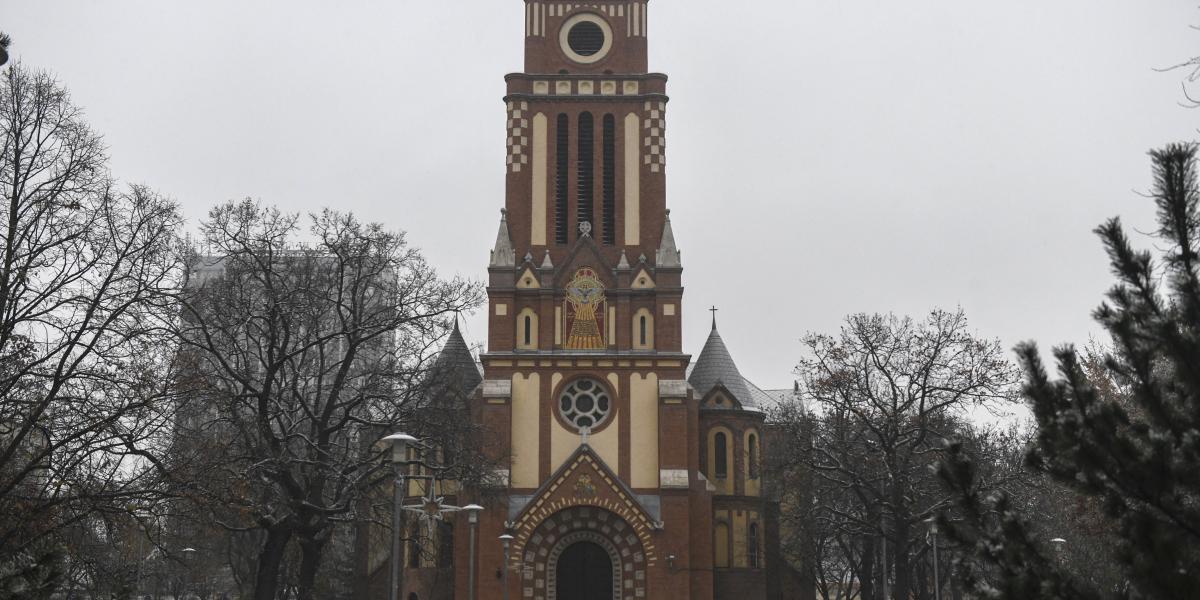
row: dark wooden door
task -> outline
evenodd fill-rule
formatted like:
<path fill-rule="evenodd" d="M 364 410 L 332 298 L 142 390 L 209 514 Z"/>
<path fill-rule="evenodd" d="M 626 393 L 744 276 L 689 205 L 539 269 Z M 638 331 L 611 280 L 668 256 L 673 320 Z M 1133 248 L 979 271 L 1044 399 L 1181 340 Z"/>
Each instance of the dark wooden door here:
<path fill-rule="evenodd" d="M 557 600 L 613 600 L 613 566 L 610 556 L 601 546 L 590 542 L 578 542 L 568 547 L 559 557 L 556 569 L 557 593 Z"/>

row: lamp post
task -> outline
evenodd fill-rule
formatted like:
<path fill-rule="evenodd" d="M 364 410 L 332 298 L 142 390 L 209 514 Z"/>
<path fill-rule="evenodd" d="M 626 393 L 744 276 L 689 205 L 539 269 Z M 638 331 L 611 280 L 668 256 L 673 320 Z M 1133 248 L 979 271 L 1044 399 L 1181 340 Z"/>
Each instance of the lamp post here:
<path fill-rule="evenodd" d="M 940 584 L 938 558 L 938 527 L 936 517 L 929 518 L 930 528 L 930 532 L 932 539 L 933 570 L 934 574 L 934 600 L 940 600 Z"/>
<path fill-rule="evenodd" d="M 137 549 L 137 565 L 135 581 L 135 599 L 140 600 L 143 595 L 141 591 L 144 564 L 146 559 L 144 545 L 145 538 L 149 535 L 149 531 L 142 531 L 138 538 Z M 142 510 L 136 510 L 133 514 L 138 521 L 142 529 L 145 529 L 141 519 L 151 516 L 148 511 Z"/>
<path fill-rule="evenodd" d="M 392 448 L 392 462 L 396 477 L 394 492 L 394 501 L 392 523 L 392 544 L 389 600 L 397 600 L 401 583 L 400 555 L 401 551 L 400 533 L 402 504 L 406 494 L 405 483 L 405 468 L 408 464 L 407 449 L 409 444 L 417 442 L 417 438 L 404 433 L 395 433 L 385 437 L 381 440 L 389 443 Z"/>
<path fill-rule="evenodd" d="M 468 513 L 469 530 L 469 559 L 468 590 L 468 600 L 475 600 L 476 589 L 475 588 L 475 579 L 476 531 L 478 526 L 479 512 L 483 510 L 483 507 L 476 504 L 470 504 L 461 509 Z"/>
<path fill-rule="evenodd" d="M 188 565 L 187 570 L 188 577 L 187 578 L 189 585 L 185 585 L 185 599 L 187 595 L 186 588 L 191 587 L 192 581 L 194 578 L 194 556 L 197 550 L 191 547 L 186 547 L 181 550 L 185 557 L 185 564 Z"/>
<path fill-rule="evenodd" d="M 509 600 L 510 595 L 508 582 L 509 560 L 509 556 L 510 548 L 513 536 L 506 533 L 498 538 L 502 542 L 503 548 L 503 554 L 504 560 L 502 570 L 503 600 Z"/>

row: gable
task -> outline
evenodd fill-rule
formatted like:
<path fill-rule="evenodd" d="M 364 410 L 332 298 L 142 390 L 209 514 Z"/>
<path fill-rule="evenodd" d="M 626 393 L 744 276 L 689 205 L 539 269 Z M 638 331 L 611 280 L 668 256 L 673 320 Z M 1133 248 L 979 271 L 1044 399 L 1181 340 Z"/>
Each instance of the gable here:
<path fill-rule="evenodd" d="M 632 285 L 632 289 L 653 289 L 656 287 L 653 278 L 649 275 L 645 269 L 640 269 L 637 274 L 633 279 Z"/>
<path fill-rule="evenodd" d="M 576 506 L 592 506 L 607 509 L 624 519 L 639 532 L 639 536 L 661 528 L 661 524 L 641 503 L 633 493 L 586 443 L 580 447 L 538 491 L 531 500 L 513 520 L 514 535 L 528 534 L 546 518 L 564 509 Z"/>
<path fill-rule="evenodd" d="M 701 407 L 708 409 L 740 410 L 742 407 L 741 403 L 735 398 L 723 384 L 717 383 L 701 401 Z"/>
<path fill-rule="evenodd" d="M 612 278 L 612 267 L 602 255 L 592 238 L 588 236 L 579 238 L 570 252 L 559 267 L 556 274 L 555 287 L 562 289 L 580 268 L 592 268 L 607 289 L 612 289 L 615 283 Z"/>
<path fill-rule="evenodd" d="M 516 288 L 521 289 L 538 289 L 541 287 L 538 281 L 538 277 L 534 272 L 532 268 L 527 267 L 522 275 L 518 279 Z"/>

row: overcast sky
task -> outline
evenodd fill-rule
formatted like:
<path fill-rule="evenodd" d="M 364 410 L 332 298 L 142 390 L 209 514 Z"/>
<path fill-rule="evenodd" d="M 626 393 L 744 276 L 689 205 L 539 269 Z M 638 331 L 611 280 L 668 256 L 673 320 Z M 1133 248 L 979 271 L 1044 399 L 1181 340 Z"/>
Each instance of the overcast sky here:
<path fill-rule="evenodd" d="M 757 0 L 653 0 L 650 5 L 650 69 L 668 73 L 668 200 L 685 264 L 685 351 L 698 352 L 709 330 L 709 305 L 718 305 L 720 329 L 743 373 L 763 387 L 789 387 L 804 331 L 835 332 L 844 314 L 862 311 L 922 315 L 931 308 L 962 306 L 978 332 L 1010 346 L 1022 340 L 1083 343 L 1097 331 L 1089 315 L 1112 280 L 1092 228 L 1113 214 L 1145 232 L 1153 225 L 1153 207 L 1137 194 L 1151 184 L 1147 149 L 1195 137 L 1200 112 L 1179 107 L 1181 73 L 1153 72 L 1200 52 L 1196 0 Z M 483 280 L 503 198 L 505 151 L 504 74 L 522 69 L 523 3 L 519 0 L 168 1 L 164 0 L 0 0 L 0 29 L 14 37 L 14 58 L 55 72 L 106 139 L 118 178 L 150 185 L 177 199 L 194 222 L 219 201 L 250 196 L 298 212 L 334 206 L 404 231 L 443 272 Z M 465 323 L 469 341 L 486 339 L 482 312 Z"/>

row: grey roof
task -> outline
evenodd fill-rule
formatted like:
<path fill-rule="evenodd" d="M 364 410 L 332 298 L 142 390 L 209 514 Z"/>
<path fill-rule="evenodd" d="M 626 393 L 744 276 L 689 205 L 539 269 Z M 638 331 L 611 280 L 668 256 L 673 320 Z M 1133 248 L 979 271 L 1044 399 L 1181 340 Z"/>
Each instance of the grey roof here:
<path fill-rule="evenodd" d="M 719 383 L 725 387 L 745 409 L 759 411 L 766 394 L 742 376 L 719 333 L 714 319 L 712 331 L 688 375 L 688 381 L 696 391 L 699 397 L 704 397 Z"/>
<path fill-rule="evenodd" d="M 782 389 L 762 390 L 764 396 L 764 400 L 761 405 L 764 410 L 778 409 L 785 407 L 798 405 L 802 411 L 808 411 L 802 396 L 797 388 L 788 388 Z"/>
<path fill-rule="evenodd" d="M 446 375 L 459 379 L 462 393 L 467 394 L 471 393 L 483 380 L 479 367 L 461 333 L 456 319 L 454 328 L 438 356 L 433 370 L 440 375 Z"/>

